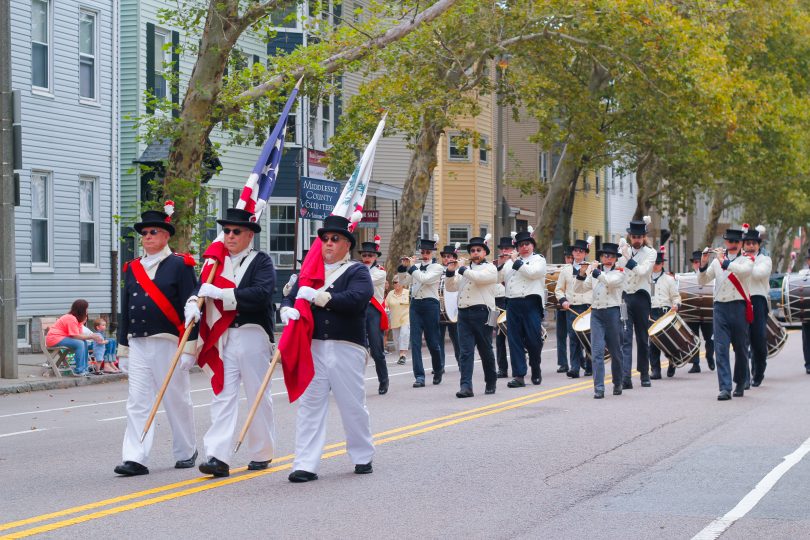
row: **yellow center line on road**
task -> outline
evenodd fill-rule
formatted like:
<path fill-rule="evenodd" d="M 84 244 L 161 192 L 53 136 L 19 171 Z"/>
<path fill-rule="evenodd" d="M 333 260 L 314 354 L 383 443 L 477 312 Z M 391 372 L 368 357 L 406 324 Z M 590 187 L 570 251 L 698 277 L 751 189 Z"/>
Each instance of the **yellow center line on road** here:
<path fill-rule="evenodd" d="M 289 469 L 293 466 L 290 462 L 261 471 L 253 472 L 223 480 L 216 481 L 207 476 L 170 484 L 55 512 L 0 525 L 0 530 L 6 530 L 85 511 L 196 484 L 205 484 L 187 489 L 173 492 L 124 505 L 8 534 L 1 538 L 21 538 L 58 529 L 201 492 Z M 530 394 L 504 401 L 455 413 L 382 432 L 375 435 L 375 444 L 383 444 L 415 436 L 471 420 L 514 409 L 583 390 L 592 387 L 590 379 L 581 382 Z M 345 454 L 345 442 L 327 445 L 322 458 L 326 459 Z M 274 462 L 289 462 L 294 458 L 293 454 L 276 459 Z M 231 470 L 236 472 L 245 471 L 245 467 Z M 611 381 L 609 376 L 605 380 L 606 384 Z"/>

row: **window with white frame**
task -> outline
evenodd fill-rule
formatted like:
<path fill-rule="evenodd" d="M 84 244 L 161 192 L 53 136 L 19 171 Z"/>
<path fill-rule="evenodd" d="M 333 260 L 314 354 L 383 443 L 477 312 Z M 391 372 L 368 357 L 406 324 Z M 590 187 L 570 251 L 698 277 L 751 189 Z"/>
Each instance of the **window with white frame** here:
<path fill-rule="evenodd" d="M 465 244 L 469 241 L 470 235 L 470 225 L 449 225 L 448 228 L 448 244 L 454 244 L 455 242 L 459 242 Z"/>
<path fill-rule="evenodd" d="M 471 151 L 470 147 L 461 135 L 448 135 L 448 161 L 470 161 L 471 157 Z"/>
<path fill-rule="evenodd" d="M 154 96 L 158 99 L 165 99 L 168 95 L 168 83 L 166 75 L 167 71 L 166 64 L 166 48 L 171 42 L 171 38 L 169 32 L 156 27 L 154 35 Z"/>
<path fill-rule="evenodd" d="M 274 264 L 278 268 L 292 268 L 294 263 L 295 247 L 296 205 L 293 203 L 285 204 L 270 204 L 268 209 L 270 226 L 269 237 L 269 252 Z"/>
<path fill-rule="evenodd" d="M 51 91 L 51 61 L 52 57 L 51 42 L 52 33 L 51 31 L 52 21 L 50 0 L 32 0 L 31 54 L 32 62 L 32 86 L 38 89 Z"/>
<path fill-rule="evenodd" d="M 29 321 L 23 322 L 17 322 L 17 347 L 27 347 L 30 345 L 29 330 Z"/>
<path fill-rule="evenodd" d="M 321 100 L 317 101 L 312 100 L 309 104 L 309 128 L 311 140 L 311 147 L 318 150 L 324 150 L 328 149 L 329 140 L 334 133 L 334 96 L 324 96 Z"/>
<path fill-rule="evenodd" d="M 271 25 L 276 28 L 291 29 L 300 29 L 299 20 L 298 2 L 281 7 L 277 7 L 271 11 L 270 16 Z"/>
<path fill-rule="evenodd" d="M 79 193 L 80 199 L 79 203 L 80 239 L 80 263 L 84 265 L 97 265 L 98 222 L 97 199 L 97 190 L 98 182 L 96 178 L 82 176 L 79 181 Z"/>
<path fill-rule="evenodd" d="M 479 140 L 479 146 L 478 150 L 479 156 L 479 163 L 484 164 L 489 164 L 489 152 L 490 148 L 489 143 L 489 136 L 481 136 Z"/>
<path fill-rule="evenodd" d="M 93 12 L 85 10 L 81 10 L 79 24 L 80 29 L 79 36 L 79 61 L 80 97 L 84 100 L 97 101 L 98 75 L 97 44 L 97 14 Z"/>
<path fill-rule="evenodd" d="M 488 233 L 488 225 L 484 224 L 479 224 L 479 236 L 483 238 L 485 238 Z"/>
<path fill-rule="evenodd" d="M 544 183 L 548 181 L 548 152 L 539 152 L 539 176 L 540 180 Z"/>
<path fill-rule="evenodd" d="M 432 217 L 430 214 L 424 213 L 422 217 L 420 231 L 420 238 L 432 238 Z"/>
<path fill-rule="evenodd" d="M 287 122 L 287 130 L 285 136 L 285 145 L 301 145 L 301 129 L 299 123 L 299 108 L 297 104 L 292 107 L 288 115 Z M 270 129 L 272 130 L 272 125 Z"/>
<path fill-rule="evenodd" d="M 32 263 L 46 265 L 50 264 L 50 227 L 51 205 L 51 172 L 32 171 L 31 178 L 31 200 L 32 222 L 31 241 Z"/>

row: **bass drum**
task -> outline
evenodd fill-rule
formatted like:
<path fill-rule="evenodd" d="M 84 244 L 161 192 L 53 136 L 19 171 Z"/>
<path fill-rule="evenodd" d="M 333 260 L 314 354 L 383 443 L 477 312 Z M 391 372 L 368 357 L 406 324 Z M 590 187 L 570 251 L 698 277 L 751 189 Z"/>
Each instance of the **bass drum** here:
<path fill-rule="evenodd" d="M 690 273 L 681 273 L 676 275 L 680 294 L 682 299 L 680 308 L 678 314 L 685 322 L 697 322 L 712 321 L 713 317 L 713 296 L 714 280 L 706 285 L 699 285 L 696 273 L 692 272 Z"/>
<path fill-rule="evenodd" d="M 810 320 L 810 272 L 786 274 L 783 279 L 782 286 L 782 304 L 784 311 L 786 321 L 791 324 L 800 322 Z"/>
<path fill-rule="evenodd" d="M 767 359 L 775 356 L 781 351 L 785 344 L 788 336 L 785 329 L 773 315 L 769 312 L 766 325 Z"/>
<path fill-rule="evenodd" d="M 440 324 L 453 324 L 457 323 L 458 317 L 458 291 L 450 292 L 445 289 L 445 278 L 442 277 L 438 291 L 439 295 L 440 309 Z"/>
<path fill-rule="evenodd" d="M 496 308 L 500 312 L 497 318 L 497 324 L 498 332 L 503 335 L 507 335 L 507 331 L 508 327 L 507 322 L 507 310 L 501 310 L 500 308 Z M 540 333 L 541 341 L 545 342 L 548 338 L 548 334 L 546 329 L 541 322 Z"/>
<path fill-rule="evenodd" d="M 649 338 L 674 364 L 677 369 L 692 361 L 698 354 L 700 349 L 700 341 L 675 310 L 671 310 L 651 324 L 648 332 Z"/>
<path fill-rule="evenodd" d="M 589 308 L 575 318 L 571 326 L 583 347 L 584 351 L 588 358 L 593 358 L 591 340 L 591 309 Z M 609 352 L 606 347 L 604 355 L 604 362 L 610 361 L 611 357 Z"/>
<path fill-rule="evenodd" d="M 555 291 L 558 279 L 563 266 L 564 265 L 547 265 L 547 268 L 545 276 L 545 283 L 547 295 L 545 306 L 546 309 L 558 309 L 558 302 L 555 295 Z"/>

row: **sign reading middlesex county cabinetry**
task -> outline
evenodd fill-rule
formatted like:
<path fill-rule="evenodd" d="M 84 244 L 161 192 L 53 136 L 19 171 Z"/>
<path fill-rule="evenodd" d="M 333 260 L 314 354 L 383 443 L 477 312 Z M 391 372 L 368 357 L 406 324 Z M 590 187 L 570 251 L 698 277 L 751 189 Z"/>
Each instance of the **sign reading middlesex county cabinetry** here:
<path fill-rule="evenodd" d="M 301 180 L 301 201 L 300 214 L 301 218 L 306 219 L 322 220 L 329 215 L 337 203 L 341 190 L 341 183 L 333 181 L 302 177 Z"/>

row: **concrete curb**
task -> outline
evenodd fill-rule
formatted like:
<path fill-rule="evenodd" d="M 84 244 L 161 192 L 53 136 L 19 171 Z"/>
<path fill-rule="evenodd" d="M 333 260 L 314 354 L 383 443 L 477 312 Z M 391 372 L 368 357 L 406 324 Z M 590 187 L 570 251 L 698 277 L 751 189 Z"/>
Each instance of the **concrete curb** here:
<path fill-rule="evenodd" d="M 38 391 L 60 389 L 113 382 L 127 379 L 127 375 L 123 373 L 115 373 L 98 376 L 82 377 L 67 377 L 35 380 L 36 381 L 23 381 L 5 386 L 0 386 L 0 395 L 4 395 Z"/>

